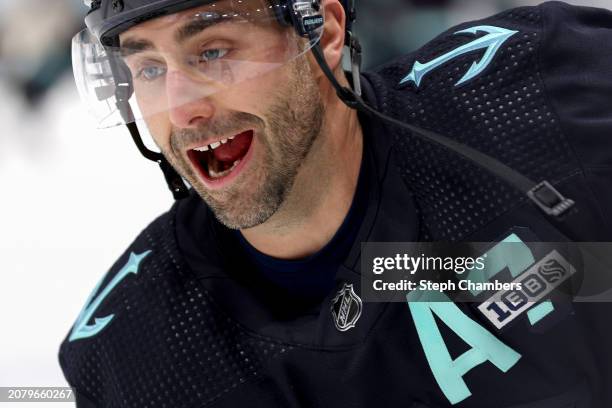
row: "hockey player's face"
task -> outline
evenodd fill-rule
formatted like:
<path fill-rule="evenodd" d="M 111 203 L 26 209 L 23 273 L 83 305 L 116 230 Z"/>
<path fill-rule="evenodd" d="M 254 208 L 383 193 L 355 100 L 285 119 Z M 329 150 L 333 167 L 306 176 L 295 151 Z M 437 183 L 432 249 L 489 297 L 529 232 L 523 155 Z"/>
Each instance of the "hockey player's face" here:
<path fill-rule="evenodd" d="M 163 98 L 170 102 L 167 108 L 146 116 L 146 124 L 156 143 L 170 163 L 186 179 L 206 202 L 221 222 L 231 228 L 242 229 L 256 226 L 268 220 L 280 207 L 291 190 L 298 173 L 322 127 L 323 109 L 320 94 L 306 57 L 302 56 L 236 86 L 227 87 L 206 96 L 197 97 L 199 84 L 169 59 L 156 65 L 163 65 Z M 145 39 L 154 49 L 171 49 L 177 36 L 178 26 L 162 19 L 130 29 L 121 41 L 128 39 L 134 44 Z M 283 60 L 272 53 L 286 53 L 286 38 L 277 27 L 271 26 L 257 31 L 258 35 L 247 41 L 254 41 L 253 47 L 262 47 L 262 43 L 272 54 L 265 55 L 268 60 Z M 137 99 L 151 90 L 151 83 L 139 86 L 139 81 L 134 81 L 134 88 Z M 220 44 L 211 49 L 209 58 L 219 58 L 221 46 L 230 48 L 230 44 Z M 139 73 L 155 78 L 158 74 L 155 67 L 148 71 L 141 69 Z M 132 59 L 128 64 L 134 75 L 137 65 Z M 153 104 L 139 102 L 141 109 L 145 111 Z"/>
<path fill-rule="evenodd" d="M 318 89 L 306 62 L 297 60 L 290 66 L 235 93 L 230 104 L 226 99 L 224 106 L 215 105 L 210 101 L 202 101 L 198 108 L 205 112 L 212 112 L 211 116 L 192 127 L 184 119 L 183 113 L 174 112 L 169 115 L 170 128 L 164 127 L 169 138 L 157 140 L 165 155 L 176 169 L 183 175 L 206 202 L 221 222 L 231 228 L 242 229 L 257 226 L 273 215 L 282 204 L 292 187 L 297 174 L 322 126 L 323 109 Z"/>

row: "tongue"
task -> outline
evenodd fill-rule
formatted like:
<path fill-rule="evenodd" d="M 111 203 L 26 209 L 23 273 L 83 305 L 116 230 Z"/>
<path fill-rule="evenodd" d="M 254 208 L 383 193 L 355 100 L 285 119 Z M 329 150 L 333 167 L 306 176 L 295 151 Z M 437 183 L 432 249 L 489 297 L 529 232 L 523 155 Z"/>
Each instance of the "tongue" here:
<path fill-rule="evenodd" d="M 252 131 L 247 131 L 235 136 L 235 138 L 217 148 L 213 151 L 215 158 L 219 161 L 232 163 L 241 158 L 246 154 L 252 141 Z"/>

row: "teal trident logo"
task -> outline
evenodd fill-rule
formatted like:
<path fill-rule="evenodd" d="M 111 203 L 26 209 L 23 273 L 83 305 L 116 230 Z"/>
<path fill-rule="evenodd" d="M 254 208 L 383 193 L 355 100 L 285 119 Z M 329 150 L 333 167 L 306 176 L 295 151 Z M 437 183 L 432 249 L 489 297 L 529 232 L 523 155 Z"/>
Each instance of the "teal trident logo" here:
<path fill-rule="evenodd" d="M 75 323 L 69 337 L 69 341 L 91 337 L 97 334 L 109 324 L 114 317 L 114 313 L 104 317 L 94 318 L 94 324 L 86 324 L 92 317 L 95 311 L 114 288 L 130 273 L 137 274 L 141 261 L 152 252 L 147 251 L 138 255 L 132 252 L 127 263 L 122 268 L 99 294 L 92 300 L 94 296 L 98 291 L 103 279 L 98 283 L 88 298 Z"/>
<path fill-rule="evenodd" d="M 457 86 L 477 77 L 488 67 L 501 47 L 507 40 L 518 32 L 494 26 L 479 26 L 459 31 L 453 34 L 476 34 L 481 31 L 487 34 L 443 55 L 442 55 L 427 63 L 415 62 L 411 72 L 406 77 L 401 80 L 400 85 L 405 83 L 412 82 L 419 87 L 423 78 L 429 73 L 446 63 L 460 56 L 477 50 L 486 49 L 486 52 L 480 61 L 474 62 L 468 71 L 456 84 Z"/>

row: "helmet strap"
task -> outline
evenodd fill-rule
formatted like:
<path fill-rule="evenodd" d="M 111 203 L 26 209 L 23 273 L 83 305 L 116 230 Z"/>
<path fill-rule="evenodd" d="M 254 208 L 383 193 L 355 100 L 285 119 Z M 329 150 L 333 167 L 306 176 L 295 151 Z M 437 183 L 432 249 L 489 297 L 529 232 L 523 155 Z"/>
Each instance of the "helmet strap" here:
<path fill-rule="evenodd" d="M 335 89 L 338 96 L 350 109 L 360 109 L 363 104 L 360 97 L 361 91 L 360 75 L 361 53 L 361 48 L 356 37 L 347 32 L 351 37 L 348 41 L 349 45 L 351 64 L 351 79 L 353 83 L 354 90 L 348 87 L 344 87 L 339 83 L 325 59 L 323 51 L 319 41 L 311 49 L 316 60 L 321 69 L 332 85 Z"/>
<path fill-rule="evenodd" d="M 151 150 L 146 147 L 142 139 L 136 123 L 131 122 L 126 124 L 134 142 L 142 155 L 146 158 L 159 164 L 169 189 L 172 193 L 175 200 L 186 198 L 189 194 L 188 188 L 181 177 L 162 154 Z"/>
<path fill-rule="evenodd" d="M 117 81 L 115 88 L 116 105 L 129 131 L 131 136 L 139 151 L 146 159 L 153 161 L 159 164 L 169 189 L 172 193 L 175 200 L 181 199 L 188 196 L 188 189 L 180 175 L 172 167 L 161 153 L 153 151 L 147 148 L 143 141 L 135 121 L 132 109 L 129 103 L 129 99 L 133 91 L 133 89 L 128 68 L 122 61 L 111 58 L 109 62 L 113 76 Z M 118 47 L 119 40 L 117 36 L 114 41 Z"/>

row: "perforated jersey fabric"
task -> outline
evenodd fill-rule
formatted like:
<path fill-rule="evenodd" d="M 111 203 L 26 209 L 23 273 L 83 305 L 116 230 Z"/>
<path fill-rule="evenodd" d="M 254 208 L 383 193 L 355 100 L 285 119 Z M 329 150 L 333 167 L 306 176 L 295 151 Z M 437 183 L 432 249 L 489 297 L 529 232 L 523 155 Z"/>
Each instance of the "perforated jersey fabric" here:
<path fill-rule="evenodd" d="M 393 117 L 410 117 L 410 122 L 452 137 L 496 158 L 534 180 L 548 180 L 556 182 L 579 169 L 579 165 L 547 99 L 546 89 L 539 70 L 539 53 L 542 46 L 542 18 L 540 9 L 527 8 L 511 10 L 487 21 L 487 25 L 511 27 L 519 32 L 508 40 L 499 51 L 489 72 L 462 86 L 454 86 L 474 62 L 474 54 L 466 54 L 451 61 L 442 69 L 433 71 L 417 89 L 413 84 L 398 85 L 414 61 L 414 55 L 408 56 L 381 69 L 376 76 L 370 77 L 378 88 L 389 89 L 388 93 L 379 96 L 383 109 Z M 398 148 L 399 166 L 413 190 L 433 235 L 441 240 L 458 240 L 505 213 L 517 201 L 523 199 L 519 192 L 489 173 L 483 171 L 474 164 L 438 146 L 420 140 L 404 131 L 394 132 Z M 454 28 L 431 42 L 426 48 L 416 54 L 419 61 L 429 61 L 458 47 L 475 38 L 470 34 L 453 35 L 452 33 L 480 24 L 474 22 Z"/>
<path fill-rule="evenodd" d="M 75 388 L 79 408 L 104 407 L 409 407 L 511 408 L 612 407 L 612 354 L 608 304 L 578 304 L 559 307 L 535 327 L 524 318 L 500 332 L 469 305 L 461 310 L 519 353 L 522 359 L 504 374 L 490 364 L 479 365 L 463 377 L 472 395 L 453 405 L 433 376 L 406 304 L 365 303 L 356 327 L 340 333 L 330 316 L 336 290 L 318 304 L 304 304 L 267 287 L 253 276 L 232 251 L 231 234 L 217 222 L 198 196 L 193 193 L 147 227 L 103 278 L 100 288 L 105 288 L 134 254 L 146 254 L 137 272 L 123 279 L 95 310 L 94 318 L 113 315 L 113 319 L 96 335 L 71 341 L 68 335 L 60 347 L 59 360 L 67 381 Z M 365 141 L 364 157 L 373 184 L 367 212 L 351 253 L 337 271 L 337 291 L 350 283 L 360 294 L 360 242 L 462 241 L 494 241 L 517 229 L 543 241 L 611 241 L 612 175 L 612 74 L 612 12 L 551 2 L 538 7 L 521 8 L 453 28 L 419 50 L 364 75 L 364 99 L 385 114 L 434 130 L 485 152 L 535 180 L 547 180 L 577 202 L 578 213 L 562 223 L 548 219 L 521 194 L 477 166 L 437 146 L 422 141 L 408 132 L 361 115 Z M 484 73 L 462 85 L 454 85 L 483 54 L 482 50 L 453 59 L 427 75 L 419 86 L 400 82 L 418 61 L 427 62 L 480 36 L 455 32 L 484 24 L 519 31 L 502 46 Z M 443 332 L 452 356 L 465 351 L 465 343 Z"/>
<path fill-rule="evenodd" d="M 244 329 L 224 314 L 201 286 L 192 277 L 172 239 L 174 224 L 170 212 L 150 225 L 132 250 L 136 253 L 141 245 L 153 254 L 134 280 L 127 281 L 121 291 L 116 291 L 98 311 L 100 315 L 112 314 L 119 305 L 122 310 L 121 319 L 112 322 L 114 327 L 109 337 L 94 337 L 90 341 L 74 342 L 68 354 L 62 355 L 63 362 L 68 367 L 79 367 L 73 374 L 81 385 L 80 391 L 93 401 L 100 401 L 106 407 L 178 406 L 172 403 L 180 395 L 181 406 L 203 406 L 235 388 L 262 369 L 264 362 L 291 349 L 278 341 L 259 336 L 247 336 Z M 103 281 L 103 286 L 108 283 L 112 274 Z M 117 265 L 126 263 L 124 256 Z"/>

